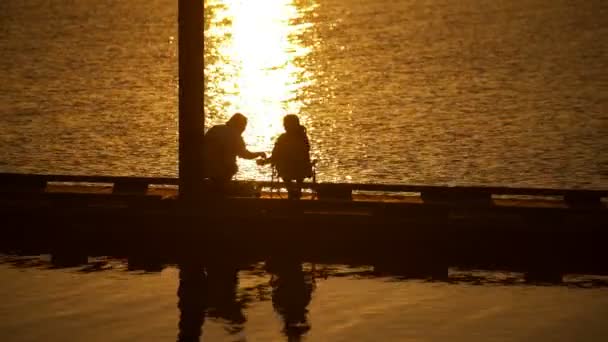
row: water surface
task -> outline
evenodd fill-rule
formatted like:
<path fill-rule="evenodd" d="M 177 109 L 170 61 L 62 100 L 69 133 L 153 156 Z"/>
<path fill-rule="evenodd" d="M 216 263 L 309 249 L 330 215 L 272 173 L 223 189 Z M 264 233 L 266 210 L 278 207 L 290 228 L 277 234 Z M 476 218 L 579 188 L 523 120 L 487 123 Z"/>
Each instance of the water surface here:
<path fill-rule="evenodd" d="M 608 91 L 607 2 L 598 0 L 582 1 L 519 0 L 500 2 L 486 0 L 434 1 L 281 0 L 265 1 L 205 0 L 205 107 L 208 125 L 223 122 L 232 112 L 241 111 L 251 119 L 245 137 L 251 149 L 269 151 L 281 127 L 280 118 L 287 113 L 297 113 L 308 128 L 320 181 L 598 188 L 608 186 Z M 0 3 L 0 74 L 0 172 L 24 172 L 156 176 L 175 176 L 177 171 L 177 8 L 175 0 L 82 0 L 63 2 L 44 0 L 5 0 Z M 270 171 L 243 160 L 238 179 L 269 179 Z"/>
<path fill-rule="evenodd" d="M 88 263 L 70 266 L 53 264 L 49 258 L 4 256 L 0 268 L 4 280 L 0 288 L 0 335 L 3 341 L 161 341 L 197 339 L 208 341 L 410 341 L 531 341 L 604 341 L 608 336 L 608 329 L 604 323 L 608 310 L 607 282 L 605 277 L 568 276 L 563 283 L 528 284 L 522 274 L 502 271 L 470 271 L 451 269 L 448 278 L 416 277 L 412 279 L 396 274 L 377 272 L 370 266 L 295 263 L 272 267 L 267 262 L 235 267 L 224 266 L 201 269 L 186 266 L 141 264 L 134 260 L 105 258 L 90 259 Z"/>

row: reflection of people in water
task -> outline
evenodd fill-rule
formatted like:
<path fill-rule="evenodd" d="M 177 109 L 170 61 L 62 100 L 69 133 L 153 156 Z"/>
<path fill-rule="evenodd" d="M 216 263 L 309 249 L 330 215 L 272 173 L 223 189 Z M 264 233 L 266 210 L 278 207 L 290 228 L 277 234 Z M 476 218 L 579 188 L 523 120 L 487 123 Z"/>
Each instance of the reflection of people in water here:
<path fill-rule="evenodd" d="M 180 314 L 178 342 L 199 341 L 202 331 L 202 327 L 206 317 L 221 319 L 227 321 L 226 330 L 231 334 L 237 334 L 242 331 L 246 320 L 243 310 L 243 303 L 237 300 L 236 294 L 238 281 L 236 268 L 227 266 L 208 267 L 185 265 L 180 265 L 178 296 L 178 306 Z"/>
<path fill-rule="evenodd" d="M 281 134 L 277 140 L 274 146 L 271 157 L 263 160 L 257 160 L 259 165 L 270 163 L 277 170 L 278 174 L 283 180 L 287 189 L 289 199 L 300 199 L 303 179 L 312 177 L 312 164 L 310 158 L 310 146 L 306 130 L 300 123 L 298 116 L 291 114 L 284 116 L 283 123 L 286 132 Z"/>
<path fill-rule="evenodd" d="M 267 267 L 269 272 L 272 273 L 271 283 L 272 289 L 272 301 L 274 309 L 282 318 L 284 323 L 283 332 L 286 336 L 288 341 L 300 341 L 302 336 L 310 330 L 310 326 L 307 316 L 308 311 L 307 307 L 311 300 L 314 283 L 314 278 L 311 274 L 307 274 L 303 271 L 301 262 L 291 261 L 281 261 L 279 262 L 268 262 Z"/>
<path fill-rule="evenodd" d="M 207 266 L 208 294 L 208 305 L 207 316 L 224 320 L 227 322 L 226 329 L 230 334 L 237 334 L 243 330 L 246 319 L 243 311 L 244 307 L 244 303 L 237 299 L 238 278 L 237 274 L 238 268 L 227 265 Z"/>
<path fill-rule="evenodd" d="M 202 333 L 202 329 L 205 319 L 205 314 L 207 307 L 207 277 L 202 267 L 196 268 L 196 267 L 180 265 L 178 295 L 178 307 L 180 311 L 178 342 L 198 342 Z"/>

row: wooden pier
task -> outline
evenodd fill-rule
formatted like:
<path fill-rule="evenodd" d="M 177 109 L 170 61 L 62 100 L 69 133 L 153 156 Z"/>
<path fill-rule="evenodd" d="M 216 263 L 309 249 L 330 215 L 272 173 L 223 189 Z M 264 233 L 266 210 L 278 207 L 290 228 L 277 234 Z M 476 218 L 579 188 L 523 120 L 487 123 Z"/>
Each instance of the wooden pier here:
<path fill-rule="evenodd" d="M 146 248 L 152 253 L 170 254 L 203 250 L 207 253 L 274 253 L 280 255 L 298 252 L 314 255 L 366 256 L 404 260 L 422 264 L 452 262 L 473 265 L 537 265 L 544 270 L 551 265 L 597 273 L 608 273 L 608 210 L 606 203 L 608 191 L 483 187 L 455 187 L 335 183 L 305 184 L 312 192 L 300 201 L 289 200 L 270 191 L 275 184 L 268 182 L 234 182 L 234 195 L 225 198 L 207 197 L 184 201 L 177 196 L 178 179 L 166 178 L 0 174 L 0 212 L 4 217 L 5 248 L 57 248 L 76 245 L 89 251 L 96 250 Z"/>

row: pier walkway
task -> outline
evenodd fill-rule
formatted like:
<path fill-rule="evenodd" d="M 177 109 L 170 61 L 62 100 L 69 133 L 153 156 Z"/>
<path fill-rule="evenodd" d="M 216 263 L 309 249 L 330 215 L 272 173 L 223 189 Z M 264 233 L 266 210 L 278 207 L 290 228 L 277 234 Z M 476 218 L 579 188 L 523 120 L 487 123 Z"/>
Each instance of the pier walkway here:
<path fill-rule="evenodd" d="M 415 260 L 416 264 L 447 261 L 473 265 L 539 265 L 543 270 L 559 263 L 561 269 L 588 270 L 595 273 L 608 273 L 608 191 L 486 187 L 455 187 L 367 184 L 306 183 L 309 193 L 300 201 L 287 200 L 284 192 L 281 199 L 271 182 L 235 182 L 232 196 L 225 198 L 201 197 L 199 201 L 182 201 L 177 195 L 177 178 L 161 178 L 0 174 L 0 212 L 4 219 L 4 242 L 10 248 L 56 248 L 77 245 L 90 251 L 99 246 L 129 249 L 145 246 L 155 253 L 175 253 L 192 250 L 222 253 L 252 251 L 282 255 L 298 251 L 311 255 L 371 255 L 375 258 Z"/>

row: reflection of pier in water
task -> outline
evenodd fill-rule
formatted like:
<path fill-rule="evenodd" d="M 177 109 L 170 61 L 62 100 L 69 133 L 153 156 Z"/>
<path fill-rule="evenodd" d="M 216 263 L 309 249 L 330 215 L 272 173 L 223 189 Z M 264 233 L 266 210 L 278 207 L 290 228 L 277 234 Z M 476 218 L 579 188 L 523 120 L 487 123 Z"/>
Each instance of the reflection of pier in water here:
<path fill-rule="evenodd" d="M 529 277 L 525 273 L 513 272 L 506 270 L 470 270 L 452 267 L 442 275 L 436 274 L 436 270 L 410 269 L 396 262 L 385 261 L 362 264 L 332 264 L 340 259 L 318 259 L 313 264 L 309 260 L 294 258 L 272 258 L 265 261 L 232 256 L 219 261 L 192 256 L 189 262 L 180 261 L 165 257 L 148 260 L 144 254 L 133 253 L 127 258 L 98 257 L 94 258 L 71 258 L 72 263 L 65 263 L 68 257 L 62 256 L 60 264 L 56 264 L 57 256 L 29 257 L 16 255 L 0 257 L 0 263 L 19 268 L 39 268 L 62 269 L 68 267 L 76 273 L 129 271 L 135 277 L 152 272 L 159 272 L 167 267 L 177 267 L 179 271 L 179 282 L 177 286 L 177 306 L 179 314 L 177 341 L 197 341 L 204 335 L 205 325 L 210 321 L 223 325 L 225 332 L 236 337 L 245 333 L 244 329 L 247 322 L 247 308 L 257 302 L 270 300 L 281 321 L 281 331 L 287 341 L 298 341 L 312 329 L 308 315 L 308 309 L 317 283 L 330 279 L 347 277 L 353 281 L 369 279 L 403 282 L 407 281 L 477 286 L 526 286 L 533 285 L 574 287 L 581 288 L 608 288 L 608 278 L 599 276 L 568 275 L 559 279 L 537 279 Z M 241 277 L 248 278 L 247 286 L 238 285 Z"/>

